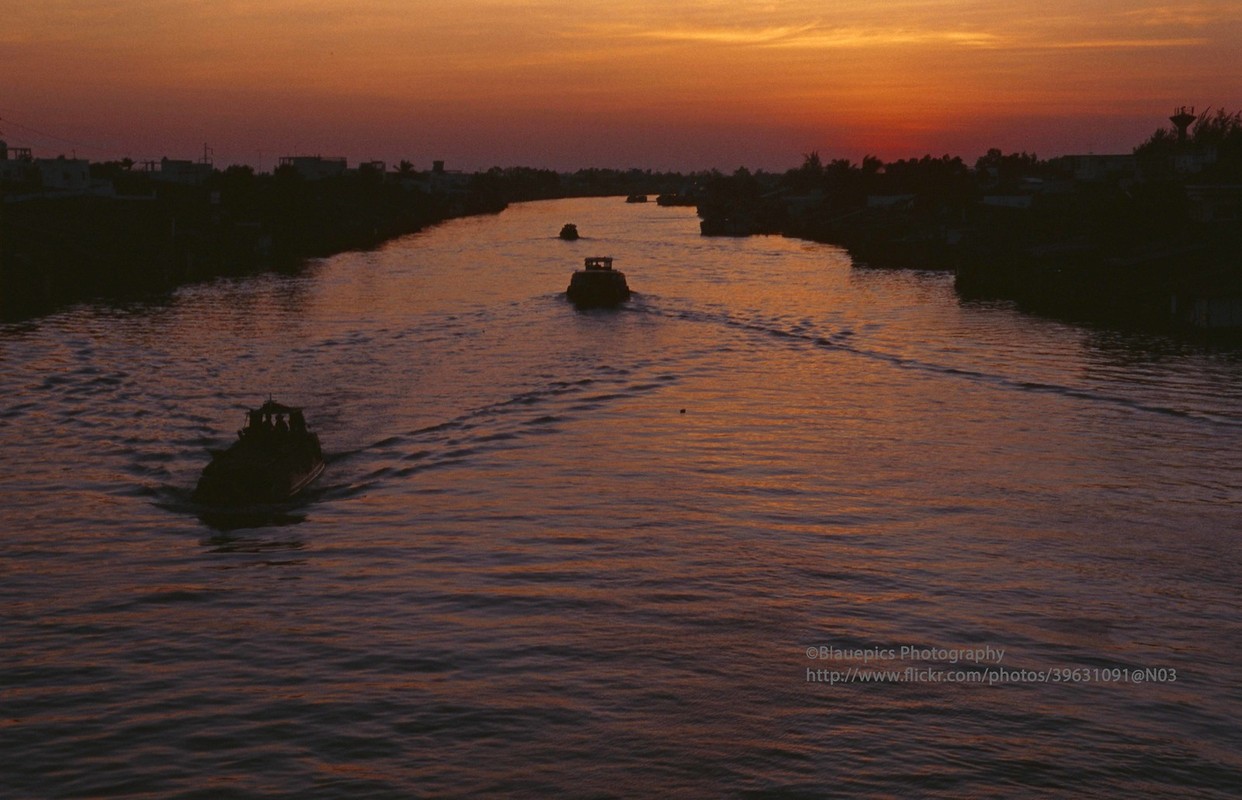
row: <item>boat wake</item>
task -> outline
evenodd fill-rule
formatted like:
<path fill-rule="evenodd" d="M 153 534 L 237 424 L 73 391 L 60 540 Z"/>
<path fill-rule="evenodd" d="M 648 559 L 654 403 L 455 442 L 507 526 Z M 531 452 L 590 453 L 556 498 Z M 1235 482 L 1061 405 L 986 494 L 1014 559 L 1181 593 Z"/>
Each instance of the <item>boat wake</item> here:
<path fill-rule="evenodd" d="M 1140 400 L 1096 388 L 1079 386 L 1048 380 L 1037 380 L 904 355 L 869 345 L 866 331 L 860 334 L 855 326 L 847 326 L 835 331 L 823 331 L 822 325 L 808 319 L 792 323 L 755 313 L 749 314 L 720 309 L 707 310 L 663 308 L 656 297 L 653 302 L 634 309 L 640 312 L 696 323 L 717 325 L 807 352 L 830 351 L 889 365 L 899 369 L 928 373 L 1020 392 L 1048 394 L 1116 407 L 1135 412 L 1171 417 L 1227 428 L 1242 428 L 1242 419 L 1197 409 L 1183 408 Z"/>

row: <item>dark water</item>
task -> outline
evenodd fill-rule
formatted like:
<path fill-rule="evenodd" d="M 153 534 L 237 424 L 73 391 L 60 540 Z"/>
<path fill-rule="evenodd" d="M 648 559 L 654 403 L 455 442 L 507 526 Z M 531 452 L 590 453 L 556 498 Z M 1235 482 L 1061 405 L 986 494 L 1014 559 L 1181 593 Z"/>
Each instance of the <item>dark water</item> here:
<path fill-rule="evenodd" d="M 188 287 L 164 305 L 79 308 L 0 331 L 0 793 L 7 797 L 494 796 L 1234 796 L 1242 782 L 1239 510 L 1242 505 L 1242 360 L 1237 355 L 1078 329 L 987 305 L 960 305 L 945 275 L 854 271 L 838 249 L 775 238 L 701 239 L 693 212 L 604 199 L 521 205 L 499 216 L 454 222 L 375 251 L 329 258 L 295 277 L 274 275 Z M 220 446 L 266 395 L 305 407 L 331 458 L 313 494 L 268 519 L 202 519 L 188 498 L 209 446 Z M 639 296 L 619 312 L 575 312 L 559 295 L 584 255 L 614 255 Z M 914 677 L 872 684 L 858 671 L 879 666 Z M 948 661 L 961 648 L 992 648 L 983 662 Z M 574 244 L 554 238 L 568 220 L 585 235 Z M 891 650 L 880 662 L 849 650 Z"/>

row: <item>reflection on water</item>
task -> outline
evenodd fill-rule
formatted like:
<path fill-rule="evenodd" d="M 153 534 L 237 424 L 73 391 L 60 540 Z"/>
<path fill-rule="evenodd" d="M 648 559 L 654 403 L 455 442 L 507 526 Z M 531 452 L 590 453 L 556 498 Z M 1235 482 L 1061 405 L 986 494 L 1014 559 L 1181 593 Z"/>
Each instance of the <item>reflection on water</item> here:
<path fill-rule="evenodd" d="M 4 784 L 19 795 L 708 795 L 744 793 L 960 796 L 1032 794 L 1228 796 L 1242 779 L 1236 748 L 1239 558 L 1233 533 L 1240 501 L 1242 367 L 1235 353 L 1103 332 L 1022 316 L 1003 304 L 958 303 L 946 275 L 852 270 L 839 249 L 776 238 L 702 239 L 692 211 L 604 199 L 531 204 L 425 231 L 373 251 L 319 260 L 297 274 L 214 281 L 182 289 L 170 302 L 115 309 L 85 306 L 0 331 L 0 418 L 5 666 Z M 209 448 L 226 445 L 243 411 L 270 395 L 302 405 L 323 441 L 329 468 L 307 496 L 253 518 L 207 514 L 188 500 Z M 1176 669 L 1177 681 L 1014 681 L 992 686 L 956 681 L 824 682 L 807 673 L 874 666 L 806 653 L 903 647 L 1005 649 L 1004 660 L 964 672 Z M 585 255 L 612 255 L 638 295 L 619 311 L 576 312 L 561 295 Z M 590 237 L 564 243 L 553 234 L 570 218 Z M 946 670 L 953 665 L 894 659 L 891 667 Z"/>

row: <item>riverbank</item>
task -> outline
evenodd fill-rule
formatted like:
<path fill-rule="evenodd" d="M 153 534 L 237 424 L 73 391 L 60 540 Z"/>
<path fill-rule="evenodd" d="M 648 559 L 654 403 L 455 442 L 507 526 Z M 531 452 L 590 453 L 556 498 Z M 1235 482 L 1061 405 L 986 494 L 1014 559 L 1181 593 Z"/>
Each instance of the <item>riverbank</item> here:
<path fill-rule="evenodd" d="M 349 170 L 330 159 L 293 159 L 271 174 L 256 174 L 248 168 L 211 169 L 210 165 L 188 163 L 147 173 L 119 163 L 90 164 L 65 161 L 81 171 L 81 180 L 71 187 L 48 187 L 30 168 L 31 179 L 5 182 L 0 199 L 0 318 L 13 319 L 45 313 L 64 304 L 98 298 L 124 299 L 165 293 L 185 283 L 217 277 L 296 268 L 304 259 L 376 247 L 384 242 L 454 218 L 500 212 L 512 202 L 573 197 L 685 192 L 694 177 L 652 171 L 589 169 L 563 175 L 549 170 L 498 167 L 474 174 L 446 171 L 439 162 L 431 172 L 415 172 L 404 162 L 396 172 L 371 163 Z"/>
<path fill-rule="evenodd" d="M 94 298 L 123 298 L 162 293 L 183 284 L 213 277 L 294 268 L 305 259 L 353 249 L 366 249 L 453 217 L 501 211 L 506 202 L 493 196 L 469 192 L 428 192 L 366 173 L 309 182 L 295 175 L 261 176 L 219 173 L 201 186 L 151 186 L 139 193 L 107 196 L 34 196 L 5 202 L 0 216 L 0 312 L 8 319 L 42 313 L 63 304 Z"/>
<path fill-rule="evenodd" d="M 781 176 L 752 175 L 743 171 L 713 182 L 698 207 L 703 235 L 776 234 L 844 247 L 858 267 L 953 271 L 958 294 L 967 299 L 992 298 L 1012 301 L 1025 310 L 1056 317 L 1126 328 L 1228 332 L 1242 331 L 1242 181 L 1233 182 L 1234 163 L 1216 161 L 1188 175 L 1160 171 L 1161 160 L 1148 163 L 1122 156 L 1082 157 L 1041 162 L 1022 153 L 1005 156 L 994 150 L 971 170 L 960 159 L 928 158 L 885 164 L 869 159 L 859 166 L 840 161 L 826 167 L 810 157 L 804 167 Z"/>

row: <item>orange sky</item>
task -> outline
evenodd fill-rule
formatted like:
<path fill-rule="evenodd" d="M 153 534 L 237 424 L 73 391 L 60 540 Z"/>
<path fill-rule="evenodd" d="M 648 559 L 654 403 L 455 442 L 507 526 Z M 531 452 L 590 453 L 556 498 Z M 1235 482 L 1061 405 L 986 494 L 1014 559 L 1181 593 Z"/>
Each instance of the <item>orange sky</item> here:
<path fill-rule="evenodd" d="M 344 155 L 351 161 L 407 158 L 423 169 L 435 158 L 466 170 L 515 165 L 573 169 L 590 166 L 678 169 L 790 168 L 812 149 L 829 159 L 876 153 L 886 159 L 948 152 L 972 160 L 991 146 L 1049 156 L 1070 152 L 1126 152 L 1164 123 L 1176 104 L 1242 109 L 1242 4 L 1234 0 L 1177 3 L 1158 0 L 1015 0 L 1005 3 L 959 0 L 729 2 L 628 0 L 627 4 L 580 0 L 130 0 L 0 0 L 0 129 L 11 144 L 35 147 L 37 156 L 73 152 L 90 159 L 195 157 L 210 143 L 218 165 L 246 162 L 269 170 L 281 154 Z"/>

